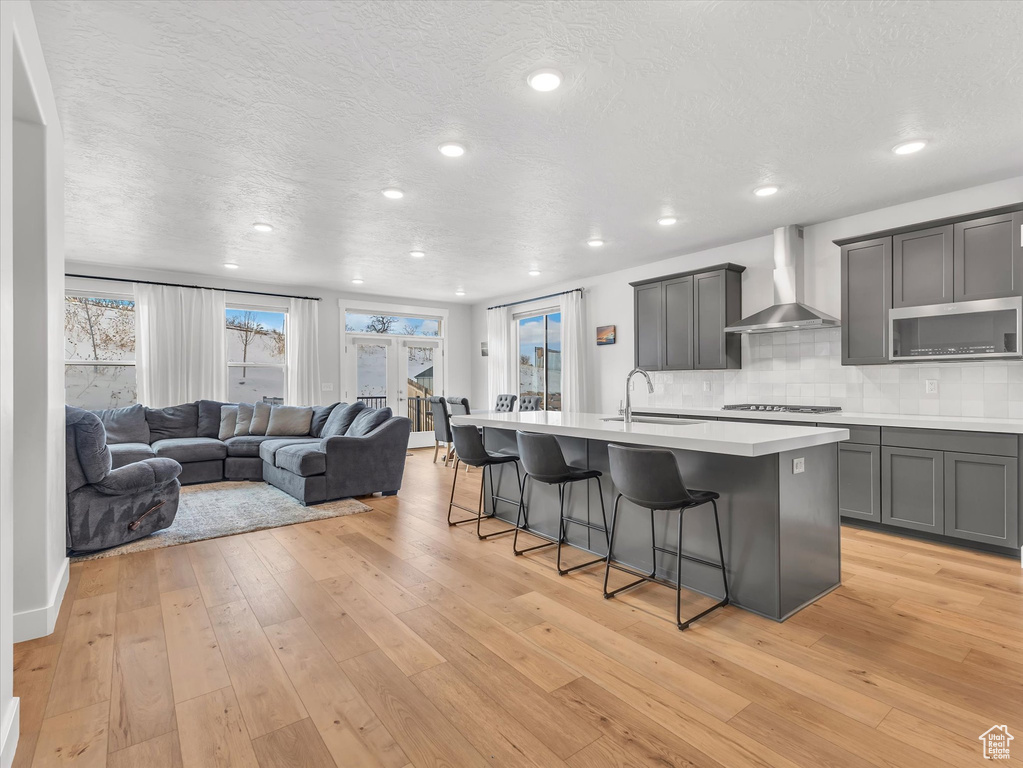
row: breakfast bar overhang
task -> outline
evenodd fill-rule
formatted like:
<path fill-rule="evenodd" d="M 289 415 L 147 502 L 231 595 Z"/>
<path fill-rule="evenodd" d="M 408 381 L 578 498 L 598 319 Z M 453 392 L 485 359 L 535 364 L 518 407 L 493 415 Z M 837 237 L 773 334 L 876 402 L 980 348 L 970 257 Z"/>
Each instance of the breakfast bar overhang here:
<path fill-rule="evenodd" d="M 566 516 L 601 524 L 600 490 L 609 513 L 617 495 L 609 470 L 608 447 L 611 443 L 671 449 L 688 488 L 718 491 L 722 536 L 732 604 L 779 622 L 841 584 L 837 444 L 850 436 L 847 429 L 676 419 L 637 418 L 631 423 L 597 414 L 544 411 L 519 413 L 486 413 L 452 416 L 452 424 L 471 424 L 484 429 L 484 442 L 491 452 L 515 452 L 517 430 L 554 434 L 571 466 L 601 471 L 600 483 L 579 483 L 566 489 Z M 675 556 L 654 551 L 651 545 L 674 544 L 672 511 L 649 512 L 622 500 L 615 543 L 615 559 L 635 569 L 675 582 Z M 528 483 L 524 499 L 532 528 L 558 535 L 558 488 L 540 483 Z M 684 553 L 694 558 L 717 561 L 717 544 L 712 515 L 696 513 L 685 516 Z M 723 596 L 719 571 L 686 559 L 681 572 L 684 587 L 715 597 Z M 566 526 L 568 543 L 602 556 L 607 552 L 605 536 L 584 526 Z M 514 465 L 493 468 L 494 495 L 510 499 L 520 498 Z M 514 523 L 518 513 L 514 504 L 498 503 L 495 510 L 489 486 L 485 491 L 485 512 Z"/>

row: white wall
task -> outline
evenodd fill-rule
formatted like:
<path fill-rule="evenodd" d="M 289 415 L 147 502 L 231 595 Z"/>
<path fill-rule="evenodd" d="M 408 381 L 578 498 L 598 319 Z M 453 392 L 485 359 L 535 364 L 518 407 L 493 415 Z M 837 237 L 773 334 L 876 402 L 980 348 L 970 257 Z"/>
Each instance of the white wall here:
<path fill-rule="evenodd" d="M 633 290 L 629 282 L 727 262 L 743 265 L 743 315 L 750 314 L 772 304 L 773 239 L 768 232 L 762 237 L 592 277 L 553 284 L 538 282 L 531 292 L 498 297 L 472 307 L 472 393 L 475 402 L 482 403 L 487 397 L 486 360 L 480 353 L 480 343 L 486 340 L 486 307 L 583 286 L 588 339 L 583 369 L 589 379 L 589 409 L 601 412 L 615 411 L 624 395 L 624 379 L 634 362 Z M 1023 201 L 1023 176 L 804 227 L 806 302 L 836 317 L 840 316 L 840 250 L 832 240 Z M 641 386 L 634 391 L 635 402 L 662 405 L 719 405 L 726 400 L 726 386 L 731 382 L 728 403 L 751 396 L 748 379 L 749 341 L 745 341 L 743 372 L 667 372 L 656 375 L 655 394 L 649 397 Z M 857 400 L 843 405 L 850 410 L 912 411 L 913 389 L 920 369 L 908 366 L 847 368 L 841 375 L 856 377 L 862 386 Z M 801 361 L 797 361 L 795 375 L 786 371 L 783 380 L 772 383 L 769 397 L 759 386 L 753 390 L 758 400 L 804 398 L 820 402 L 821 396 L 801 388 L 795 394 L 788 386 L 793 375 L 799 377 Z M 976 405 L 961 405 L 962 415 L 1008 414 L 986 404 L 998 398 L 1002 389 L 994 388 Z M 917 412 L 938 411 L 947 400 L 946 413 L 955 414 L 954 400 L 977 391 L 961 392 L 952 384 L 935 399 L 935 404 Z M 617 325 L 617 344 L 597 348 L 594 339 L 597 325 Z M 829 347 L 827 351 L 814 349 L 810 356 L 838 354 Z M 948 378 L 960 366 L 939 366 Z M 784 335 L 781 339 L 801 347 L 799 340 Z M 703 392 L 703 381 L 711 382 L 711 393 Z M 1004 383 L 1001 372 L 990 375 Z M 785 385 L 777 395 L 774 383 Z M 800 222 L 777 222 L 781 225 Z"/>
<path fill-rule="evenodd" d="M 12 642 L 51 631 L 66 583 L 68 563 L 64 554 L 64 421 L 59 379 L 62 355 L 63 189 L 63 140 L 29 0 L 0 2 L 0 767 L 11 765 L 18 738 L 18 700 L 13 697 Z M 14 341 L 22 331 L 32 335 L 32 352 Z M 15 458 L 26 454 L 35 462 L 28 476 Z M 22 444 L 28 417 L 33 435 Z"/>
<path fill-rule="evenodd" d="M 468 350 L 470 337 L 470 306 L 466 304 L 423 302 L 402 298 L 325 290 L 317 287 L 272 285 L 227 277 L 214 277 L 166 271 L 116 268 L 101 265 L 67 262 L 66 273 L 123 278 L 127 281 L 124 285 L 125 292 L 131 294 L 131 279 L 152 280 L 217 288 L 241 294 L 246 291 L 277 292 L 319 298 L 319 328 L 321 383 L 333 383 L 333 392 L 321 392 L 321 402 L 328 403 L 344 398 L 344 381 L 342 366 L 342 321 L 339 304 L 341 300 L 350 305 L 370 307 L 374 305 L 424 305 L 448 310 L 449 316 L 446 338 L 447 378 L 444 387 L 447 395 L 467 395 L 471 387 L 471 376 Z M 106 281 L 84 281 L 68 277 L 66 286 L 75 290 L 89 286 L 108 292 L 116 289 L 117 285 Z M 274 307 L 275 300 L 269 297 L 252 297 L 251 301 Z M 288 300 L 276 300 L 282 306 L 286 306 Z"/>

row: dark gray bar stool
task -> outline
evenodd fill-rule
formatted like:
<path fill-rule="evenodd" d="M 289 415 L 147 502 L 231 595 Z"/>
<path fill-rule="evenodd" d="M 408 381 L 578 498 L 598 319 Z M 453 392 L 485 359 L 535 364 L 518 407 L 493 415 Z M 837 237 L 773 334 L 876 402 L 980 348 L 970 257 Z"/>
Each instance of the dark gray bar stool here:
<path fill-rule="evenodd" d="M 513 543 L 513 553 L 519 555 L 557 544 L 557 571 L 561 575 L 607 560 L 602 557 L 565 569 L 561 568 L 561 554 L 568 524 L 580 525 L 604 533 L 610 548 L 610 541 L 603 496 L 599 481 L 602 473 L 596 470 L 586 470 L 570 467 L 565 460 L 562 450 L 554 435 L 518 431 L 516 435 L 519 454 L 525 473 L 520 490 L 519 510 Z M 559 531 L 558 538 L 530 529 L 525 501 L 525 489 L 528 479 L 559 487 Z M 570 482 L 597 480 L 598 494 L 600 498 L 603 526 L 565 516 L 565 489 Z M 549 541 L 546 543 L 519 550 L 517 544 L 519 529 L 532 535 Z"/>
<path fill-rule="evenodd" d="M 487 451 L 483 444 L 479 429 L 473 425 L 450 425 L 455 448 L 454 473 L 448 511 L 448 524 L 452 526 L 475 521 L 479 540 L 486 539 L 518 530 L 515 526 L 486 534 L 481 533 L 481 520 L 495 517 L 494 511 L 487 515 L 483 515 L 483 503 L 487 477 L 489 471 L 492 508 L 496 511 L 497 502 L 519 505 L 516 500 L 498 496 L 495 491 L 493 475 L 493 466 L 502 464 L 513 463 L 515 467 L 518 486 L 522 488 L 522 480 L 516 456 L 493 454 Z M 482 468 L 483 473 L 477 511 L 453 502 L 457 481 L 459 463 Z M 451 520 L 452 507 L 469 512 L 475 512 L 476 516 L 458 520 Z"/>
<path fill-rule="evenodd" d="M 679 629 L 683 630 L 712 611 L 729 603 L 729 589 L 716 501 L 720 497 L 718 492 L 691 490 L 685 486 L 675 455 L 669 450 L 627 447 L 611 444 L 609 448 L 611 478 L 619 491 L 613 511 L 608 556 L 605 571 L 603 591 L 605 598 L 611 598 L 623 591 L 647 582 L 654 582 L 673 587 L 676 592 L 676 622 Z M 653 563 L 650 574 L 643 574 L 614 562 L 613 548 L 620 502 L 623 497 L 634 504 L 650 511 L 651 541 Z M 683 622 L 681 615 L 681 573 L 683 560 L 693 561 L 721 570 L 725 594 L 722 600 L 695 616 Z M 683 522 L 686 511 L 708 503 L 712 504 L 720 559 L 716 563 L 682 553 L 683 536 Z M 653 510 L 679 510 L 677 551 L 655 546 Z M 656 552 L 668 554 L 676 557 L 676 584 L 671 584 L 656 577 Z M 611 568 L 636 576 L 637 580 L 608 593 L 608 579 Z"/>

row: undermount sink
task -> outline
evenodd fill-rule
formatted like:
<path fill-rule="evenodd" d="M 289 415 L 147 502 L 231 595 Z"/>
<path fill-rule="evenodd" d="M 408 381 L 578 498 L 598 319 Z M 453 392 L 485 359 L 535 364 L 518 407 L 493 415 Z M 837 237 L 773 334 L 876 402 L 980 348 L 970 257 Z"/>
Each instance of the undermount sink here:
<path fill-rule="evenodd" d="M 688 425 L 705 423 L 701 420 L 688 419 L 668 417 L 633 416 L 632 421 L 634 423 L 667 424 L 665 425 Z M 618 416 L 602 418 L 601 421 L 610 422 L 624 422 L 624 416 Z"/>

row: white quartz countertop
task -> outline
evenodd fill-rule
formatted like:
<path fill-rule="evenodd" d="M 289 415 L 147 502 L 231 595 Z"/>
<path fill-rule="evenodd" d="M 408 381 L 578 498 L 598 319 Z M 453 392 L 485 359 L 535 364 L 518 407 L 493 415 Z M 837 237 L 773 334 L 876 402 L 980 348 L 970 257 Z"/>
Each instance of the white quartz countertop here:
<path fill-rule="evenodd" d="M 850 437 L 847 429 L 710 421 L 682 421 L 678 423 L 653 423 L 636 421 L 628 425 L 621 421 L 607 420 L 613 416 L 588 413 L 541 412 L 505 413 L 488 412 L 451 416 L 452 423 L 545 433 L 626 444 L 755 457 L 815 446 L 840 442 Z"/>
<path fill-rule="evenodd" d="M 717 408 L 672 408 L 644 406 L 635 409 L 640 413 L 670 416 L 684 416 L 721 418 L 790 421 L 835 425 L 857 425 L 986 432 L 1023 435 L 1023 420 L 1000 418 L 886 414 L 853 412 L 846 411 L 818 414 L 754 411 L 727 411 Z"/>

